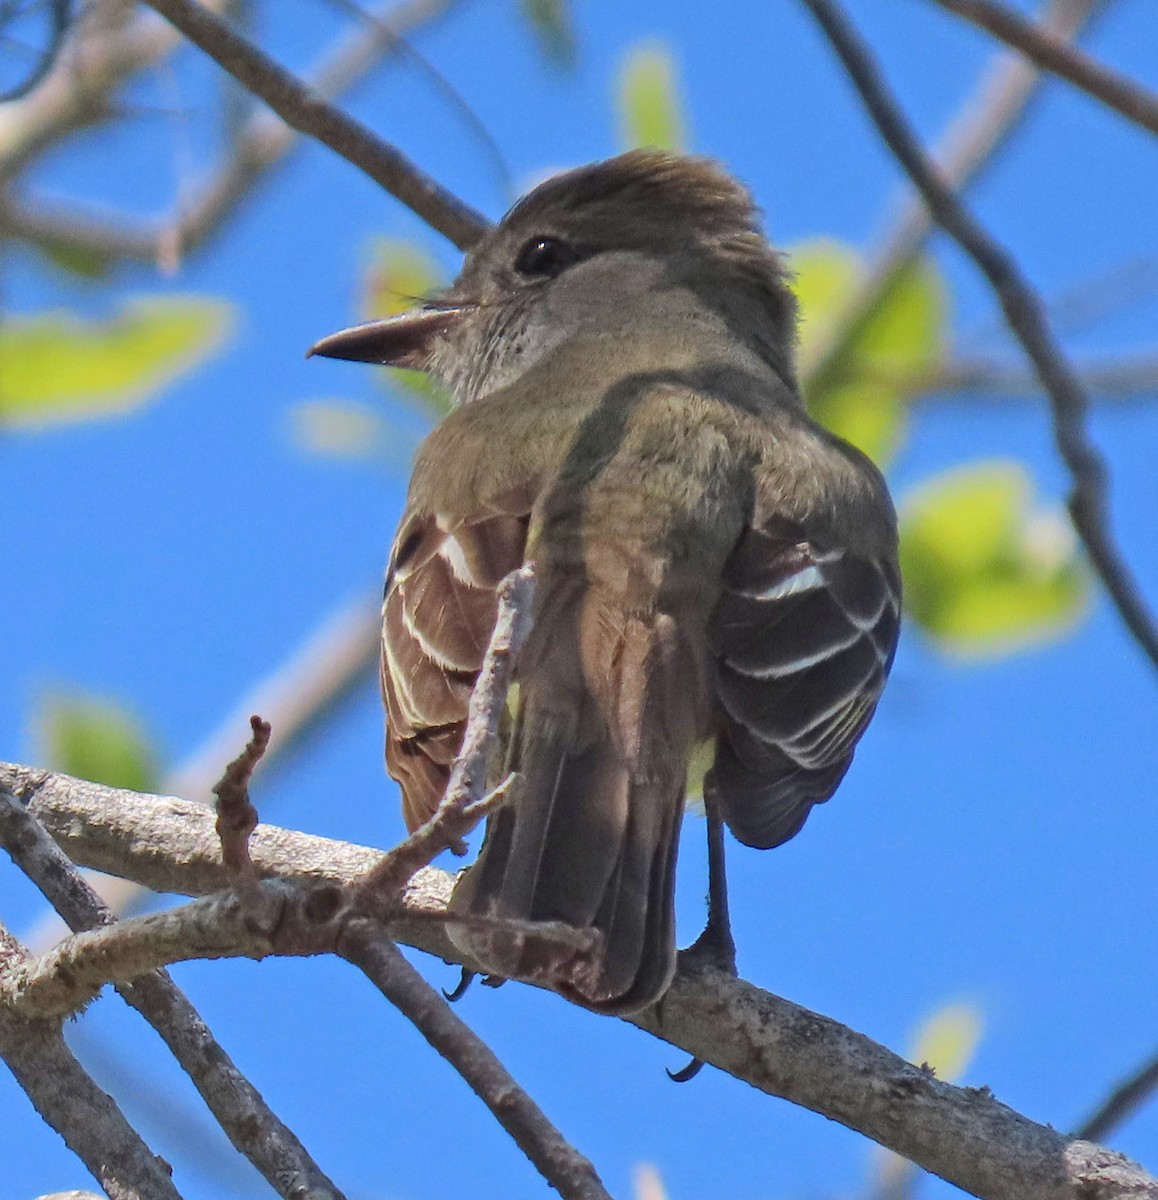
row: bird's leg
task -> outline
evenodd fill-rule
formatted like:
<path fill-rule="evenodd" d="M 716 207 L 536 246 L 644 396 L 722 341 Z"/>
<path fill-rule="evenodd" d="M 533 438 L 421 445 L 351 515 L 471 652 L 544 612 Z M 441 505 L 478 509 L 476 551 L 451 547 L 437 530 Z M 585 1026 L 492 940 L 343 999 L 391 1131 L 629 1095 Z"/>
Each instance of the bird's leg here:
<path fill-rule="evenodd" d="M 707 824 L 708 868 L 708 918 L 704 930 L 691 947 L 679 953 L 680 966 L 711 966 L 733 976 L 737 975 L 735 943 L 731 932 L 727 891 L 724 824 L 716 797 L 713 782 L 709 776 L 704 785 L 704 801 Z M 704 1061 L 693 1057 L 682 1069 L 667 1074 L 675 1082 L 688 1082 L 698 1074 L 704 1065 Z"/>
<path fill-rule="evenodd" d="M 707 823 L 708 867 L 708 918 L 704 930 L 691 947 L 680 953 L 681 963 L 685 965 L 710 965 L 733 976 L 737 975 L 735 944 L 731 932 L 727 890 L 724 824 L 712 779 L 710 775 L 704 786 L 704 801 Z"/>

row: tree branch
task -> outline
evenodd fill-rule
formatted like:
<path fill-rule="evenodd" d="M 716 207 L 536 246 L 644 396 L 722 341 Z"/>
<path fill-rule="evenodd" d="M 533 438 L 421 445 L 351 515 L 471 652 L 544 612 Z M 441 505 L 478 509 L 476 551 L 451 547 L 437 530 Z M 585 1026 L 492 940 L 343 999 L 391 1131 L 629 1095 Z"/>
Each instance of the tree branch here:
<path fill-rule="evenodd" d="M 154 222 L 38 199 L 20 201 L 13 197 L 0 197 L 0 234 L 36 244 L 62 246 L 105 257 L 137 260 L 170 266 L 208 240 L 251 193 L 257 182 L 288 155 L 300 135 L 269 111 L 262 109 L 247 118 L 230 144 L 228 157 L 196 191 L 176 205 L 172 214 Z M 411 0 L 401 5 L 381 5 L 355 33 L 342 38 L 309 77 L 309 86 L 328 100 L 340 95 L 367 73 L 383 55 L 397 55 L 406 35 L 446 14 L 462 0 Z"/>
<path fill-rule="evenodd" d="M 21 956 L 0 973 L 0 1015 L 12 1020 L 59 1018 L 87 1004 L 105 983 L 149 982 L 141 974 L 181 960 L 233 957 L 263 958 L 270 954 L 295 955 L 337 952 L 359 967 L 467 1081 L 553 1187 L 570 1200 L 610 1200 L 590 1162 L 569 1145 L 497 1059 L 402 958 L 381 923 L 362 915 L 360 879 L 343 886 L 274 879 L 248 883 L 242 891 L 223 891 L 165 912 L 112 923 L 72 936 L 34 960 Z M 30 813 L 0 792 L 0 832 L 16 831 L 15 841 L 49 841 Z M 298 1176 L 289 1192 L 284 1178 L 272 1181 L 284 1197 L 302 1194 L 299 1186 L 319 1179 L 326 1190 L 309 1193 L 341 1200 L 337 1191 L 306 1157 L 315 1179 Z M 264 1135 L 276 1134 L 283 1128 L 262 1106 L 258 1114 Z M 40 865 L 52 859 L 52 852 L 38 844 Z M 304 1154 L 292 1133 L 288 1147 Z M 223 870 L 235 876 L 237 866 L 223 862 Z"/>
<path fill-rule="evenodd" d="M 1042 73 L 1014 52 L 1002 55 L 964 105 L 939 145 L 935 155 L 943 181 L 959 190 L 971 183 L 1009 138 L 1026 113 L 1043 80 Z M 814 350 L 801 365 L 801 377 L 812 387 L 822 386 L 869 319 L 879 300 L 897 276 L 912 261 L 935 225 L 917 189 L 909 188 L 900 211 L 873 256 L 873 260 L 842 305 L 840 313 L 820 338 L 813 339 Z M 1075 38 L 1096 12 L 1106 7 L 1106 0 L 1047 0 L 1042 9 L 1040 25 L 1062 39 Z"/>
<path fill-rule="evenodd" d="M 1068 504 L 1073 523 L 1107 592 L 1138 645 L 1158 668 L 1158 630 L 1108 529 L 1106 466 L 1087 438 L 1084 426 L 1089 400 L 1049 327 L 1042 303 L 1024 279 L 1012 258 L 981 229 L 938 175 L 879 74 L 869 52 L 834 0 L 802 0 L 832 45 L 887 146 L 923 196 L 933 218 L 975 262 L 999 298 L 1008 323 L 1028 355 L 1051 401 L 1055 441 L 1073 480 Z"/>
<path fill-rule="evenodd" d="M 1121 1082 L 1087 1119 L 1080 1127 L 1075 1136 L 1092 1141 L 1103 1138 L 1120 1124 L 1158 1090 L 1158 1055 L 1155 1055 L 1129 1077 Z"/>
<path fill-rule="evenodd" d="M 948 360 L 920 383 L 913 401 L 920 403 L 950 400 L 968 395 L 969 400 L 980 399 L 984 393 L 995 402 L 1002 403 L 1024 399 L 1039 400 L 1041 395 L 1040 379 L 1032 372 L 1016 364 L 980 358 L 964 357 Z M 1084 386 L 1094 401 L 1141 402 L 1158 399 L 1158 355 L 1150 352 L 1134 356 L 1090 361 L 1078 365 Z"/>
<path fill-rule="evenodd" d="M 308 1193 L 321 1200 L 344 1200 L 340 1191 L 316 1164 L 294 1134 L 276 1116 L 212 1034 L 193 1006 L 165 971 L 157 971 L 118 985 L 118 993 L 154 1028 L 189 1077 L 235 1148 L 249 1159 L 276 1192 L 286 1200 Z M 23 805 L 0 793 L 0 840 L 17 866 L 37 885 L 74 932 L 112 924 L 115 918 L 40 824 Z"/>
<path fill-rule="evenodd" d="M 760 1089 L 835 1119 L 981 1197 L 1035 1196 L 1035 1200 L 1081 1200 L 1148 1196 L 1158 1183 L 1119 1156 L 1034 1123 L 998 1103 L 986 1089 L 959 1089 L 929 1076 L 877 1044 L 831 1020 L 718 972 L 683 970 L 659 1005 L 634 1019 L 640 1027 Z M 209 810 L 177 800 L 146 796 L 21 767 L 0 765 L 0 786 L 24 801 L 75 861 L 97 869 L 117 872 L 160 890 L 202 895 L 228 885 Z M 374 850 L 260 825 L 252 838 L 251 852 L 259 873 L 343 887 L 355 881 L 380 857 Z M 453 883 L 451 876 L 430 866 L 417 874 L 402 894 L 403 911 L 390 927 L 396 938 L 442 958 L 462 961 L 446 934 L 442 919 Z"/>
<path fill-rule="evenodd" d="M 22 1017 L 0 1006 L 0 1055 L 45 1121 L 59 1133 L 113 1200 L 180 1200 L 164 1161 L 154 1156 L 109 1095 L 101 1089 L 70 1052 L 63 1039 L 60 1020 Z M 19 970 L 28 959 L 24 950 L 5 928 L 0 926 L 0 975 Z"/>
<path fill-rule="evenodd" d="M 232 29 L 197 0 L 144 0 L 253 94 L 260 98 L 294 129 L 310 135 L 349 161 L 461 249 L 469 249 L 489 226 L 487 220 L 430 177 L 398 150 L 357 120 L 326 102 L 323 97 Z"/>
<path fill-rule="evenodd" d="M 486 1043 L 469 1029 L 398 951 L 397 947 L 366 920 L 348 922 L 339 946 L 339 954 L 358 967 L 415 1026 L 431 1046 L 455 1068 L 534 1165 L 561 1195 L 576 1200 L 611 1200 L 592 1164 L 562 1137 L 497 1058 Z"/>
<path fill-rule="evenodd" d="M 1154 134 L 1158 134 L 1158 97 L 1140 84 L 1117 73 L 1001 4 L 988 0 L 933 0 L 943 8 L 961 17 L 1013 47 L 1039 67 L 1062 78 L 1114 110 L 1127 119 Z"/>

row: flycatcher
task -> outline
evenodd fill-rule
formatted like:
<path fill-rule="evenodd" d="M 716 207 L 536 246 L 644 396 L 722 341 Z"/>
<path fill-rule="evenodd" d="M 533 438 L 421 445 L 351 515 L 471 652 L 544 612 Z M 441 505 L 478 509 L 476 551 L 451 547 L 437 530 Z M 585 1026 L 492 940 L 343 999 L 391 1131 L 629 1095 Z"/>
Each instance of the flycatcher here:
<path fill-rule="evenodd" d="M 426 369 L 452 388 L 458 405 L 424 441 L 416 462 L 385 585 L 381 675 L 387 713 L 386 757 L 412 830 L 434 812 L 460 745 L 469 697 L 497 615 L 496 585 L 526 560 L 536 567 L 533 627 L 517 665 L 518 694 L 506 765 L 520 777 L 510 800 L 489 819 L 480 857 L 456 884 L 450 911 L 473 919 L 450 927 L 455 942 L 487 973 L 541 982 L 593 1009 L 632 1013 L 659 999 L 675 971 L 674 872 L 690 755 L 702 741 L 715 743 L 704 795 L 742 843 L 769 849 L 796 835 L 811 809 L 837 789 L 877 703 L 893 658 L 901 609 L 895 515 L 882 477 L 866 457 L 817 425 L 804 411 L 794 368 L 796 305 L 781 260 L 765 240 L 749 193 L 710 161 L 637 151 L 553 177 L 527 195 L 474 247 L 450 290 L 415 311 L 337 333 L 313 347 L 318 355 Z M 592 949 L 579 951 L 535 935 L 530 921 L 597 930 Z"/>

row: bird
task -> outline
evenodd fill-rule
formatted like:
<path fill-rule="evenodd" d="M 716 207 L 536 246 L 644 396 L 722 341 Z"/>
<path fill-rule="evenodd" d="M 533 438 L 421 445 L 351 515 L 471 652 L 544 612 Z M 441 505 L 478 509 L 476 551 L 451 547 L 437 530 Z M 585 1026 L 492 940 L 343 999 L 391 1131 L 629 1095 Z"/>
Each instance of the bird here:
<path fill-rule="evenodd" d="M 774 848 L 797 834 L 813 807 L 834 793 L 878 704 L 895 652 L 902 608 L 895 514 L 883 476 L 866 456 L 816 423 L 805 410 L 795 366 L 797 306 L 785 260 L 767 241 L 752 194 L 713 159 L 637 149 L 553 176 L 529 192 L 471 248 L 453 285 L 412 310 L 323 337 L 311 354 L 425 370 L 451 390 L 455 404 L 419 447 L 386 576 L 381 655 L 388 770 L 401 785 L 405 820 L 413 831 L 435 812 L 462 740 L 468 702 L 496 619 L 498 587 L 510 572 L 530 563 L 536 575 L 531 628 L 516 665 L 517 692 L 505 755 L 514 783 L 504 805 L 490 815 L 477 861 L 458 877 L 450 902 L 448 932 L 465 957 L 490 976 L 538 982 L 595 1011 L 630 1015 L 662 999 L 676 970 L 674 880 L 690 760 L 705 745 L 713 760 L 703 784 L 707 812 L 749 847 Z M 585 943 L 535 935 L 546 923 L 592 933 Z M 708 922 L 713 944 L 730 945 L 730 933 Z M 722 856 L 711 887 L 722 898 Z M 726 902 L 719 898 L 710 912 L 726 921 Z"/>

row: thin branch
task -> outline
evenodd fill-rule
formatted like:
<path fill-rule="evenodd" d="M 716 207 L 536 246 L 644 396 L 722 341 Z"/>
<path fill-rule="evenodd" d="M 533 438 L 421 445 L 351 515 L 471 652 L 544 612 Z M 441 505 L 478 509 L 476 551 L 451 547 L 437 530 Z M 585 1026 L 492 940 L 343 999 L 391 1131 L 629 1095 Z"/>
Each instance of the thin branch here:
<path fill-rule="evenodd" d="M 248 847 L 249 838 L 258 823 L 258 814 L 249 797 L 249 783 L 269 744 L 271 725 L 257 715 L 249 718 L 252 735 L 243 752 L 228 764 L 222 777 L 212 789 L 217 798 L 216 810 L 217 814 L 216 830 L 221 843 L 222 857 L 226 866 L 242 879 L 254 878 L 254 870 Z"/>
<path fill-rule="evenodd" d="M 1076 1137 L 1091 1141 L 1100 1140 L 1119 1126 L 1158 1090 L 1158 1054 L 1127 1078 L 1122 1081 L 1086 1120 L 1075 1134 Z"/>
<path fill-rule="evenodd" d="M 370 681 L 377 667 L 381 628 L 380 589 L 376 595 L 367 595 L 332 614 L 272 673 L 257 683 L 201 744 L 161 780 L 162 791 L 195 804 L 208 805 L 211 788 L 237 744 L 238 735 L 252 712 L 264 712 L 279 732 L 255 773 L 264 776 L 288 760 L 316 730 L 354 691 Z M 94 890 L 115 914 L 127 911 L 146 890 L 138 884 L 105 875 L 93 881 Z M 59 939 L 59 923 L 53 917 L 33 929 L 26 938 L 34 950 L 42 949 Z"/>
<path fill-rule="evenodd" d="M 1042 69 L 1062 78 L 1151 133 L 1158 134 L 1158 96 L 1138 83 L 1111 70 L 1088 55 L 1072 47 L 1007 7 L 992 0 L 934 0 L 943 8 L 961 17 L 1013 47 Z"/>
<path fill-rule="evenodd" d="M 931 403 L 963 398 L 973 401 L 984 398 L 1003 404 L 1018 400 L 1039 400 L 1041 396 L 1040 380 L 1033 372 L 1015 364 L 979 358 L 963 357 L 947 361 L 921 382 L 913 400 L 919 403 Z M 1083 383 L 1092 401 L 1142 402 L 1158 400 L 1158 354 L 1146 354 L 1080 363 L 1078 367 Z"/>
<path fill-rule="evenodd" d="M 0 1007 L 0 1055 L 43 1119 L 56 1130 L 106 1191 L 111 1200 L 180 1200 L 164 1161 L 153 1155 L 109 1095 L 101 1090 L 68 1049 L 63 1039 L 60 1020 L 21 1017 Z M 20 944 L 0 926 L 0 976 L 20 970 L 27 956 Z"/>
<path fill-rule="evenodd" d="M 260 109 L 247 118 L 231 142 L 228 157 L 192 195 L 184 198 L 170 215 L 154 223 L 39 198 L 30 201 L 0 196 L 0 236 L 15 237 L 33 244 L 67 247 L 103 257 L 134 260 L 171 265 L 216 234 L 264 175 L 285 158 L 297 142 L 299 134 L 267 110 Z M 394 55 L 407 45 L 403 38 L 455 8 L 462 0 L 412 0 L 400 5 L 382 5 L 368 14 L 369 23 L 341 39 L 306 79 L 318 94 L 331 100 L 348 90 L 385 55 Z"/>
<path fill-rule="evenodd" d="M 250 1161 L 279 1195 L 288 1200 L 307 1194 L 322 1200 L 343 1200 L 342 1193 L 313 1160 L 292 1131 L 280 1121 L 216 1039 L 193 1006 L 165 971 L 157 971 L 118 985 L 118 992 L 158 1033 L 195 1086 L 235 1148 Z M 36 819 L 24 806 L 0 793 L 0 838 L 15 862 L 42 891 L 74 932 L 111 924 L 115 918 Z"/>
<path fill-rule="evenodd" d="M 433 1048 L 454 1067 L 543 1176 L 567 1200 L 611 1200 L 590 1161 L 569 1144 L 514 1079 L 486 1043 L 467 1027 L 372 922 L 360 920 L 347 923 L 338 952 L 361 969 L 380 991 L 408 1018 Z"/>
<path fill-rule="evenodd" d="M 633 1020 L 641 1027 L 759 1089 L 828 1116 L 982 1197 L 1034 1196 L 1036 1200 L 1106 1200 L 1153 1195 L 1158 1183 L 1121 1157 L 1037 1124 L 998 1103 L 986 1089 L 958 1088 L 933 1078 L 860 1034 L 740 980 L 709 970 L 694 974 L 684 970 L 660 1004 Z M 212 815 L 204 809 L 171 799 L 150 797 L 16 766 L 0 766 L 0 785 L 24 800 L 74 860 L 98 869 L 115 871 L 164 890 L 188 893 L 210 892 L 229 883 L 215 843 Z M 251 852 L 259 871 L 344 888 L 380 858 L 376 851 L 262 825 L 255 833 Z M 444 913 L 453 884 L 453 877 L 430 866 L 417 873 L 403 894 L 403 905 L 419 914 Z M 389 925 L 395 937 L 439 957 L 461 961 L 440 920 L 402 917 Z"/>
<path fill-rule="evenodd" d="M 1051 400 L 1055 441 L 1073 479 L 1068 505 L 1073 523 L 1117 610 L 1139 646 L 1158 668 L 1158 632 L 1127 566 L 1113 542 L 1108 527 L 1106 468 L 1101 458 L 1087 438 L 1084 426 L 1089 400 L 1048 325 L 1040 299 L 1024 279 L 1012 258 L 982 230 L 937 174 L 880 75 L 869 52 L 835 0 L 802 0 L 830 41 L 884 141 L 922 195 L 934 219 L 976 263 L 997 295 L 1010 327 L 1023 346 Z"/>
<path fill-rule="evenodd" d="M 1043 74 L 1016 53 L 1003 54 L 964 104 L 934 154 L 945 183 L 962 191 L 991 162 L 1024 117 L 1043 82 Z M 861 277 L 841 307 L 841 311 L 821 337 L 813 339 L 814 349 L 800 367 L 806 386 L 819 387 L 826 382 L 875 309 L 877 303 L 903 269 L 911 263 L 935 225 L 918 191 L 910 187 L 900 210 Z M 1108 6 L 1106 0 L 1046 0 L 1039 24 L 1062 40 L 1076 37 L 1096 13 Z"/>
<path fill-rule="evenodd" d="M 45 78 L 55 63 L 69 25 L 70 9 L 70 0 L 49 0 L 50 25 L 48 42 L 38 53 L 30 71 L 20 83 L 0 93 L 0 104 L 9 103 L 25 97 Z"/>
<path fill-rule="evenodd" d="M 321 96 L 195 0 L 144 0 L 249 90 L 272 108 L 290 126 L 319 140 L 350 162 L 461 249 L 469 249 L 488 228 L 487 220 L 426 174 L 395 147 L 386 142 L 360 122 L 325 101 Z"/>
<path fill-rule="evenodd" d="M 497 618 L 469 704 L 464 737 L 441 803 L 428 821 L 388 854 L 367 876 L 362 886 L 368 892 L 387 894 L 400 888 L 422 867 L 426 866 L 442 851 L 456 846 L 487 812 L 501 802 L 512 781 L 509 777 L 484 798 L 490 767 L 498 740 L 499 726 L 505 706 L 512 669 L 530 627 L 534 590 L 533 566 L 526 565 L 511 573 L 500 585 Z"/>
<path fill-rule="evenodd" d="M 149 970 L 180 961 L 240 956 L 259 959 L 271 954 L 298 955 L 334 951 L 356 964 L 463 1076 L 548 1181 L 561 1195 L 573 1200 L 610 1200 L 590 1162 L 569 1145 L 481 1040 L 471 1032 L 402 957 L 380 923 L 352 912 L 359 889 L 268 880 L 248 886 L 244 894 L 229 891 L 192 901 L 170 911 L 130 919 L 73 935 L 35 960 L 22 956 L 0 973 L 0 1016 L 8 1019 L 61 1017 L 83 1006 L 106 982 L 123 984 Z"/>
<path fill-rule="evenodd" d="M 125 79 L 163 60 L 181 41 L 164 23 L 151 14 L 139 14 L 127 0 L 97 0 L 82 10 L 71 26 L 65 50 L 36 90 L 22 100 L 5 106 L 0 115 L 0 185 L 17 176 L 31 160 L 71 132 L 105 122 L 112 115 L 108 97 Z M 221 8 L 225 0 L 207 0 L 210 4 Z"/>

